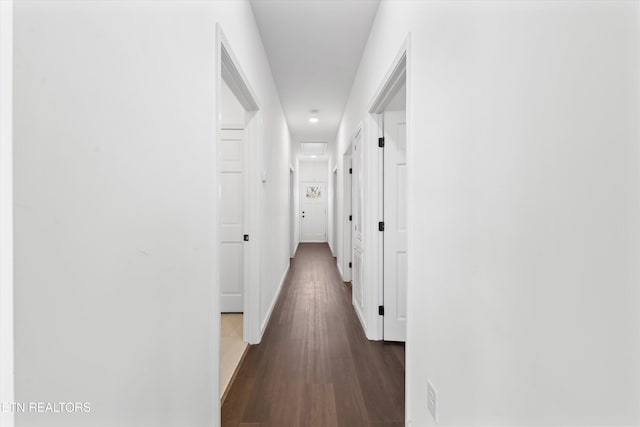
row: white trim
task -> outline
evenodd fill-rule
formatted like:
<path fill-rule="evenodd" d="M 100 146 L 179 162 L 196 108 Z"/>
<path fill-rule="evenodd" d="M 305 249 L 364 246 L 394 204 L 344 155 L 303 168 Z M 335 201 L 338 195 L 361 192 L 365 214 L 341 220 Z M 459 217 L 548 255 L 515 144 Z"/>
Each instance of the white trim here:
<path fill-rule="evenodd" d="M 247 117 L 245 126 L 247 141 L 245 145 L 247 150 L 245 198 L 246 205 L 245 209 L 246 215 L 245 227 L 246 233 L 250 235 L 250 241 L 245 245 L 244 288 L 244 311 L 243 334 L 245 341 L 252 344 L 258 342 L 260 338 L 260 296 L 261 292 L 259 268 L 260 262 L 259 245 L 260 219 L 254 205 L 259 196 L 258 171 L 259 160 L 255 157 L 259 150 L 259 128 L 261 120 L 261 113 L 259 103 L 220 25 L 216 24 L 216 44 L 219 72 L 216 76 L 216 83 L 217 93 L 221 93 L 222 80 L 224 80 L 232 92 L 247 112 Z M 216 145 L 218 140 L 221 126 L 219 113 L 215 119 L 216 125 Z M 218 96 L 217 103 L 219 112 L 221 100 Z M 219 169 L 216 165 L 216 182 Z M 216 215 L 219 209 L 216 203 Z"/>
<path fill-rule="evenodd" d="M 398 89 L 401 85 L 402 80 L 406 80 L 407 60 L 407 56 L 410 38 L 410 34 L 408 34 L 393 62 L 385 75 L 374 96 L 369 109 L 369 113 L 382 113 L 384 109 Z"/>
<path fill-rule="evenodd" d="M 368 141 L 365 145 L 369 147 L 377 147 L 377 139 L 383 135 L 383 123 L 381 115 L 388 104 L 402 84 L 406 81 L 407 101 L 407 144 L 409 148 L 410 140 L 409 106 L 410 86 L 408 65 L 410 58 L 409 50 L 411 34 L 408 34 L 378 87 L 372 99 L 365 123 L 365 131 L 364 138 Z M 384 304 L 384 285 L 383 281 L 384 265 L 384 238 L 383 233 L 376 232 L 373 227 L 368 227 L 367 240 L 372 242 L 371 249 L 366 256 L 372 268 L 367 270 L 371 275 L 369 280 L 372 299 L 372 303 L 367 308 L 370 329 L 365 331 L 369 339 L 384 340 L 384 330 L 383 317 L 378 315 L 377 307 Z M 380 220 L 384 220 L 383 197 L 383 155 L 380 149 L 366 160 L 369 171 L 367 182 L 373 183 L 368 193 L 369 201 L 367 208 L 367 212 L 374 212 Z"/>
<path fill-rule="evenodd" d="M 416 253 L 409 248 L 414 248 L 413 241 L 414 237 L 409 231 L 414 229 L 413 225 L 414 223 L 414 201 L 411 196 L 413 188 L 413 180 L 415 172 L 413 155 L 414 145 L 413 132 L 412 83 L 413 75 L 412 66 L 413 56 L 411 52 L 411 32 L 407 36 L 405 45 L 406 53 L 406 135 L 407 161 L 407 223 L 408 237 L 407 242 L 408 252 L 407 277 L 412 277 L 408 274 L 413 268 Z M 405 419 L 409 419 L 411 411 L 410 403 L 413 396 L 411 392 L 413 385 L 413 365 L 410 359 L 406 364 L 405 371 Z M 412 326 L 409 321 L 410 314 L 408 311 L 407 316 L 407 337 L 406 348 L 409 353 L 413 351 L 412 344 L 409 340 Z M 407 286 L 407 301 L 411 301 L 413 286 L 408 281 Z"/>
<path fill-rule="evenodd" d="M 352 147 L 353 145 L 352 140 L 342 156 L 343 172 L 343 176 L 342 185 L 343 189 L 342 194 L 342 219 L 343 226 L 342 233 L 342 251 L 338 261 L 339 268 L 344 282 L 351 282 L 351 276 L 347 267 L 352 257 L 353 247 L 353 234 L 351 228 L 352 223 L 347 217 L 352 214 L 352 177 L 347 170 L 352 167 Z"/>
<path fill-rule="evenodd" d="M 329 231 L 329 190 L 329 180 L 305 181 L 300 180 L 300 174 L 298 174 L 297 186 L 298 196 L 298 215 L 303 212 L 305 200 L 302 194 L 302 189 L 305 185 L 316 184 L 324 185 L 325 190 L 324 205 L 324 240 L 306 240 L 302 238 L 302 222 L 300 219 L 299 230 L 299 234 L 298 243 L 328 243 Z M 317 159 L 308 160 L 300 158 L 299 161 L 299 170 L 303 167 L 300 163 L 305 163 L 326 162 L 326 159 L 316 160 Z"/>
<path fill-rule="evenodd" d="M 296 240 L 295 232 L 296 226 L 295 228 L 297 213 L 296 206 L 295 204 L 296 200 L 295 196 L 296 188 L 296 180 L 297 176 L 294 169 L 290 163 L 289 168 L 289 186 L 288 190 L 290 223 L 289 226 L 289 230 L 290 234 L 288 243 L 289 249 L 289 258 L 293 258 L 297 249 L 298 244 Z"/>
<path fill-rule="evenodd" d="M 13 151 L 12 103 L 13 99 L 13 0 L 0 1 L 0 92 L 2 96 L 0 103 L 0 237 L 0 310 L 0 402 L 14 402 L 14 341 L 13 268 Z M 14 414 L 10 411 L 0 412 L 0 425 L 4 427 L 14 427 Z"/>
<path fill-rule="evenodd" d="M 383 111 L 391 96 L 400 85 L 403 77 L 406 83 L 406 130 L 407 166 L 407 243 L 409 248 L 414 247 L 411 231 L 415 220 L 413 213 L 413 199 L 411 198 L 414 169 L 413 165 L 412 96 L 412 59 L 410 46 L 412 33 L 408 33 L 399 51 L 381 82 L 371 102 L 367 119 L 367 128 L 371 133 L 367 137 L 368 144 L 374 144 L 380 135 L 381 128 L 379 116 Z M 410 419 L 411 407 L 412 374 L 414 370 L 411 358 L 407 357 L 405 369 L 405 419 Z M 371 287 L 378 290 L 379 302 L 383 301 L 383 280 L 382 271 L 378 270 L 374 275 Z M 412 333 L 412 325 L 409 320 L 411 313 L 407 314 L 407 340 L 405 350 L 407 355 L 412 354 L 412 344 L 410 340 Z M 383 247 L 380 239 L 374 246 L 376 260 L 382 267 L 383 253 Z M 416 254 L 409 250 L 407 255 L 408 259 L 407 270 L 412 271 Z M 372 158 L 370 164 L 374 166 L 375 172 L 379 174 L 382 163 L 381 157 L 378 157 L 377 165 Z M 383 339 L 383 329 L 382 318 L 378 323 L 378 339 Z M 407 286 L 407 299 L 410 300 L 412 296 L 413 284 L 409 282 Z M 378 188 L 374 195 L 382 201 L 382 186 L 378 184 Z M 373 311 L 376 304 L 371 304 L 371 311 Z M 381 209 L 381 202 L 376 209 Z"/>
<path fill-rule="evenodd" d="M 219 24 L 217 24 L 216 28 L 222 48 L 221 53 L 221 75 L 242 106 L 248 111 L 256 111 L 260 109 L 256 100 L 257 98 L 248 83 L 248 80 L 239 65 L 239 62 L 231 49 L 228 41 L 224 35 Z"/>
<path fill-rule="evenodd" d="M 295 245 L 294 252 L 291 257 L 291 258 L 295 257 L 295 255 L 297 252 L 300 242 L 298 240 Z"/>
<path fill-rule="evenodd" d="M 368 228 L 367 239 L 371 242 L 370 249 L 367 255 L 372 267 L 369 272 L 371 276 L 369 281 L 370 285 L 370 297 L 372 302 L 368 308 L 369 324 L 370 328 L 366 335 L 371 339 L 378 340 L 383 340 L 383 317 L 379 316 L 377 307 L 383 304 L 384 298 L 383 286 L 384 260 L 383 255 L 384 233 L 377 232 L 377 221 L 384 220 L 383 185 L 383 162 L 384 158 L 383 151 L 377 148 L 377 138 L 382 135 L 382 127 L 383 123 L 379 114 L 368 114 L 366 121 L 365 139 L 373 141 L 374 153 L 367 158 L 369 170 L 368 180 L 371 184 L 368 192 L 369 202 L 367 209 L 375 215 L 374 223 Z"/>
<path fill-rule="evenodd" d="M 329 246 L 332 257 L 338 257 L 335 248 L 336 244 L 335 240 L 337 224 L 336 226 L 337 214 L 337 170 L 332 171 L 330 162 L 327 163 L 328 170 L 327 189 L 328 187 L 327 195 L 328 193 L 327 206 L 327 242 Z"/>
<path fill-rule="evenodd" d="M 244 309 L 244 340 L 252 345 L 259 342 L 261 336 L 259 331 L 260 323 L 260 304 L 262 292 L 261 258 L 260 247 L 262 225 L 260 211 L 256 208 L 263 205 L 261 200 L 262 190 L 259 174 L 259 167 L 261 155 L 261 132 L 262 114 L 260 110 L 252 115 L 248 124 L 247 143 L 248 152 L 247 197 L 246 212 L 247 216 L 246 233 L 250 235 L 250 240 L 246 246 L 248 263 L 245 263 L 245 279 L 244 298 L 245 302 Z"/>
<path fill-rule="evenodd" d="M 245 229 L 251 240 L 245 244 L 245 257 L 244 310 L 243 333 L 244 341 L 251 344 L 259 342 L 261 337 L 260 326 L 260 308 L 261 290 L 259 245 L 260 241 L 260 220 L 258 209 L 253 208 L 254 203 L 259 203 L 260 193 L 258 171 L 260 152 L 260 129 L 262 118 L 259 104 L 219 23 L 216 23 L 215 53 L 216 59 L 215 92 L 216 113 L 214 117 L 215 135 L 213 183 L 214 188 L 218 188 L 218 176 L 220 169 L 217 162 L 217 153 L 222 124 L 220 120 L 222 84 L 223 79 L 246 111 L 246 148 L 248 155 L 246 166 L 246 181 L 245 208 L 246 216 Z M 212 261 L 216 275 L 214 281 L 214 303 L 213 324 L 215 329 L 220 331 L 219 258 L 219 236 L 217 224 L 220 213 L 219 203 L 216 202 L 214 208 L 216 227 L 214 231 L 214 257 Z M 217 358 L 214 368 L 214 380 L 217 387 L 218 404 L 214 405 L 214 427 L 219 426 L 221 421 L 221 407 L 220 403 L 221 391 L 219 385 L 220 371 L 220 334 L 215 345 L 214 352 Z"/>
<path fill-rule="evenodd" d="M 367 326 L 365 320 L 364 321 L 365 318 L 359 307 L 354 303 L 352 301 L 352 305 L 361 324 L 361 326 L 364 332 L 366 337 L 371 340 L 369 336 Z"/>
<path fill-rule="evenodd" d="M 262 323 L 260 330 L 260 340 L 263 334 L 267 327 L 271 316 L 277 302 L 290 269 L 290 263 L 287 263 L 287 265 L 282 276 L 277 290 L 271 303 L 266 316 Z"/>

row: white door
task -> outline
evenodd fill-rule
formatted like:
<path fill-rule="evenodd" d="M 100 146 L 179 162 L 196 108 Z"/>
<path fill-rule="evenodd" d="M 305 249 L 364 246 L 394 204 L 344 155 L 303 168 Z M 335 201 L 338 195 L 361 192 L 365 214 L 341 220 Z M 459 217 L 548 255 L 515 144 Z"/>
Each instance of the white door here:
<path fill-rule="evenodd" d="M 384 244 L 384 340 L 391 341 L 406 341 L 407 268 L 407 239 L 406 166 L 406 115 L 404 111 L 384 112 L 384 136 L 385 140 L 384 155 L 384 220 L 385 226 L 383 238 Z"/>
<path fill-rule="evenodd" d="M 326 204 L 327 206 L 326 186 L 326 182 L 302 182 L 300 198 L 301 202 L 301 241 L 306 242 L 326 242 L 326 225 L 327 221 Z"/>
<path fill-rule="evenodd" d="M 338 219 L 337 208 L 337 170 L 334 170 L 332 177 L 332 206 L 331 210 L 332 222 L 331 238 L 332 244 L 333 256 L 337 258 L 337 223 Z"/>
<path fill-rule="evenodd" d="M 296 215 L 295 204 L 295 177 L 293 169 L 290 169 L 290 186 L 289 190 L 290 198 L 290 256 L 292 259 L 295 255 L 296 244 L 295 229 L 295 219 Z"/>
<path fill-rule="evenodd" d="M 352 237 L 353 212 L 352 207 L 352 170 L 353 172 L 351 154 L 345 155 L 344 162 L 344 236 L 344 263 L 342 267 L 343 279 L 346 282 L 351 282 L 352 278 L 350 263 L 352 265 L 353 242 Z"/>
<path fill-rule="evenodd" d="M 243 241 L 245 217 L 244 197 L 245 193 L 244 170 L 245 146 L 245 132 L 241 129 L 222 129 L 219 147 L 219 153 L 221 173 L 220 181 L 220 294 L 221 312 L 243 312 L 244 306 L 244 254 L 245 246 Z"/>
<path fill-rule="evenodd" d="M 357 310 L 363 315 L 365 304 L 364 298 L 363 267 L 364 256 L 363 233 L 362 227 L 363 219 L 363 151 L 361 145 L 361 132 L 358 133 L 353 140 L 351 186 L 352 184 L 352 219 L 351 223 L 352 227 L 352 267 L 351 271 L 352 279 L 352 297 L 353 303 Z"/>

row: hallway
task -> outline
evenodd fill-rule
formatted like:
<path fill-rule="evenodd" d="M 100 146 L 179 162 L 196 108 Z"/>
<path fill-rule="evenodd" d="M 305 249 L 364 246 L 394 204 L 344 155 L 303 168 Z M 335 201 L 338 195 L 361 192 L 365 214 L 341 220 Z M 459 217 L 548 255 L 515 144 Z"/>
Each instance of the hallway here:
<path fill-rule="evenodd" d="M 461 0 L 209 0 L 187 1 L 133 0 L 0 0 L 0 427 L 229 427 L 640 426 L 640 0 Z M 228 335 L 221 313 L 238 319 Z"/>
<path fill-rule="evenodd" d="M 404 344 L 367 341 L 351 304 L 351 288 L 342 282 L 327 243 L 309 243 L 300 245 L 291 263 L 291 268 L 261 343 L 250 348 L 222 408 L 222 427 L 249 426 L 257 427 L 312 426 L 328 427 L 333 426 L 404 426 Z"/>

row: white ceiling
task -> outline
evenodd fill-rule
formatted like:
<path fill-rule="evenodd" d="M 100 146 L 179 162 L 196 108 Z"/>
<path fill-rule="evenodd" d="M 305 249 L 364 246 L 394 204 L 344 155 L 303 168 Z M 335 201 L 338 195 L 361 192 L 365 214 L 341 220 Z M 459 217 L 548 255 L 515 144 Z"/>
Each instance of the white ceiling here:
<path fill-rule="evenodd" d="M 354 77 L 376 13 L 379 0 L 251 0 L 253 11 L 270 63 L 280 98 L 294 141 L 332 141 L 335 137 Z M 318 110 L 319 123 L 311 124 L 308 120 L 312 109 Z"/>
<path fill-rule="evenodd" d="M 302 142 L 301 145 L 302 147 L 301 154 L 306 155 L 310 155 L 315 156 L 327 154 L 326 153 L 328 143 L 316 142 Z"/>

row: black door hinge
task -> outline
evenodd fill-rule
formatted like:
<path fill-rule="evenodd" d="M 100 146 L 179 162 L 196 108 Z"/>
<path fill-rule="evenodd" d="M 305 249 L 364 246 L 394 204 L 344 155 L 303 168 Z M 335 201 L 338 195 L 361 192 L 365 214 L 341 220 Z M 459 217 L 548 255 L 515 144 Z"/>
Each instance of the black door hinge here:
<path fill-rule="evenodd" d="M 384 316 L 384 306 L 382 305 L 381 304 L 378 308 L 378 313 L 380 316 Z"/>
<path fill-rule="evenodd" d="M 353 169 L 351 168 L 349 168 L 349 174 L 352 174 L 353 173 Z"/>
<path fill-rule="evenodd" d="M 249 240 L 249 236 L 250 235 L 246 234 L 243 236 L 243 240 L 246 242 L 250 241 Z"/>
<path fill-rule="evenodd" d="M 384 148 L 385 146 L 385 139 L 384 137 L 380 137 L 378 140 L 378 145 L 380 148 Z"/>
<path fill-rule="evenodd" d="M 378 223 L 378 230 L 382 232 L 384 232 L 385 226 L 384 222 L 382 221 Z"/>
<path fill-rule="evenodd" d="M 352 262 L 349 262 L 349 268 L 352 268 Z"/>
<path fill-rule="evenodd" d="M 349 215 L 349 221 L 352 221 L 352 215 Z"/>

